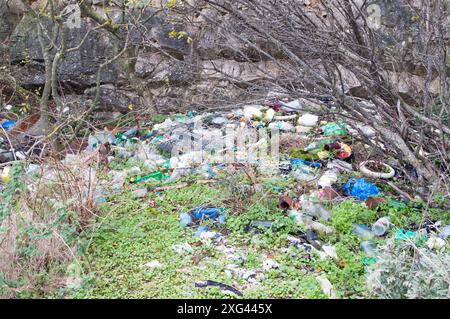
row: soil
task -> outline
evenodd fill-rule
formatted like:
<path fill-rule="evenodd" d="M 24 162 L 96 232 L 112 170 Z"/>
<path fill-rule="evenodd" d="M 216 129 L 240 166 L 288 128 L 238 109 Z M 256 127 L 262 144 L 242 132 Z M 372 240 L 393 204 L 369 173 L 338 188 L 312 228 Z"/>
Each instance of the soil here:
<path fill-rule="evenodd" d="M 390 172 L 389 168 L 383 165 L 382 163 L 377 161 L 378 162 L 370 162 L 365 165 L 369 170 L 376 172 L 388 173 Z"/>

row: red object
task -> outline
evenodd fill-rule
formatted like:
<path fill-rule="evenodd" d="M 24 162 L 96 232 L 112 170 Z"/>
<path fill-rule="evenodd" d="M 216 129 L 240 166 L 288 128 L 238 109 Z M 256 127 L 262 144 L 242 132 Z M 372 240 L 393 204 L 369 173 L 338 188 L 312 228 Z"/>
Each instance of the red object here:
<path fill-rule="evenodd" d="M 330 200 L 332 200 L 336 198 L 341 196 L 340 194 L 331 187 L 329 186 L 325 186 L 319 193 L 319 197 L 323 199 Z"/>
<path fill-rule="evenodd" d="M 381 203 L 385 202 L 386 200 L 384 198 L 376 197 L 368 197 L 365 203 L 368 207 L 372 209 L 376 207 Z"/>
<path fill-rule="evenodd" d="M 283 210 L 286 210 L 290 209 L 293 205 L 293 199 L 288 196 L 281 196 L 279 200 L 279 208 Z"/>
<path fill-rule="evenodd" d="M 282 107 L 281 103 L 277 102 L 275 102 L 272 107 L 275 111 L 276 112 L 280 112 L 281 110 L 281 105 Z"/>

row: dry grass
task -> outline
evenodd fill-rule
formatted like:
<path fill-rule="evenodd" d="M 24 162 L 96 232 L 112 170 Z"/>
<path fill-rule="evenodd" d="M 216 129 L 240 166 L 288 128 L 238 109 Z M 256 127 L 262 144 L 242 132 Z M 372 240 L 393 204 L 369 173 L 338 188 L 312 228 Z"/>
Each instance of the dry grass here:
<path fill-rule="evenodd" d="M 78 242 L 76 236 L 87 227 L 96 215 L 96 208 L 94 197 L 97 182 L 96 169 L 92 166 L 97 165 L 96 153 L 85 153 L 84 155 L 73 157 L 63 162 L 52 159 L 48 159 L 40 164 L 37 179 L 24 174 L 22 178 L 25 186 L 22 190 L 17 190 L 10 214 L 0 226 L 7 231 L 0 234 L 0 271 L 6 280 L 20 280 L 26 284 L 18 288 L 8 290 L 6 297 L 12 297 L 24 290 L 32 290 L 37 287 L 36 282 L 40 273 L 48 273 L 51 267 L 58 265 L 63 267 L 73 261 L 77 261 L 76 252 Z M 61 283 L 60 279 L 47 278 L 51 281 Z"/>

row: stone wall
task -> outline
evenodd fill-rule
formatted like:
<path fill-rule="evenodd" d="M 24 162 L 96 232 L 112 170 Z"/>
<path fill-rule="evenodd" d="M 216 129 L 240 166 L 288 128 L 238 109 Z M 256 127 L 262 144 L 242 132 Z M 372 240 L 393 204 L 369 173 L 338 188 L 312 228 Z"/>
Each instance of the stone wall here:
<path fill-rule="evenodd" d="M 190 4 L 201 10 L 202 15 L 192 14 L 188 25 L 169 10 L 163 9 L 168 1 L 160 0 L 148 1 L 152 5 L 144 10 L 137 8 L 126 13 L 122 9 L 123 0 L 89 0 L 95 7 L 96 12 L 118 23 L 127 23 L 130 31 L 130 42 L 134 47 L 133 56 L 126 56 L 107 66 L 102 74 L 101 81 L 102 86 L 100 106 L 101 110 L 127 112 L 129 105 L 148 107 L 148 102 L 159 112 L 184 109 L 203 104 L 201 99 L 212 95 L 218 99 L 251 98 L 251 94 L 244 94 L 246 85 L 281 75 L 284 71 L 279 66 L 285 56 L 274 47 L 264 47 L 279 59 L 278 63 L 271 61 L 237 39 L 222 32 L 230 22 L 227 16 L 221 16 L 199 0 L 190 0 Z M 100 64 L 120 52 L 122 43 L 107 30 L 98 30 L 91 33 L 80 50 L 69 53 L 65 56 L 59 70 L 59 80 L 68 100 L 86 102 L 93 99 L 96 73 Z M 44 86 L 44 71 L 43 58 L 35 27 L 29 16 L 20 17 L 20 9 L 13 12 L 0 10 L 0 41 L 8 41 L 8 52 L 13 71 L 25 88 L 34 89 Z M 373 28 L 378 30 L 390 45 L 404 45 L 415 38 L 417 30 L 411 9 L 389 0 L 370 0 L 369 16 L 373 21 Z M 405 68 L 399 74 L 395 73 L 390 77 L 402 94 L 416 94 L 424 75 L 423 66 L 417 65 L 414 58 L 405 54 Z M 89 18 L 83 18 L 79 28 L 66 28 L 67 47 L 77 46 L 86 32 L 96 24 Z M 347 89 L 357 92 L 360 84 L 355 76 L 340 66 Z M 234 48 L 246 53 L 251 60 L 243 60 Z M 172 31 L 185 31 L 185 36 L 169 36 Z M 145 22 L 139 25 L 132 23 L 136 17 Z M 433 93 L 438 93 L 438 85 L 433 85 Z M 135 86 L 138 78 L 140 90 Z M 257 43 L 263 48 L 266 43 Z M 185 11 L 187 16 L 192 13 Z M 380 20 L 375 19 L 380 14 Z M 447 27 L 450 36 L 450 26 Z"/>

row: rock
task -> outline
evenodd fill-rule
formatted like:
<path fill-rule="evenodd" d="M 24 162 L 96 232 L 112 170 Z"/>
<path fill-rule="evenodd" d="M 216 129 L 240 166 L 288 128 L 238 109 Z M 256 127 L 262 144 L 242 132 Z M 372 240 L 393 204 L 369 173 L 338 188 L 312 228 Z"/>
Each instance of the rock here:
<path fill-rule="evenodd" d="M 423 87 L 425 78 L 421 76 L 411 74 L 405 71 L 400 73 L 390 72 L 388 74 L 391 82 L 394 88 L 396 88 L 397 92 L 403 96 L 408 102 L 412 104 L 416 104 L 415 99 L 420 96 L 421 92 L 423 92 Z M 440 92 L 440 82 L 439 77 L 435 77 L 430 83 L 428 92 L 434 96 L 438 95 Z"/>
<path fill-rule="evenodd" d="M 242 81 L 249 82 L 268 77 L 269 75 L 274 77 L 278 76 L 281 72 L 276 63 L 269 61 L 262 61 L 254 63 L 246 62 L 239 62 L 232 60 L 221 59 L 219 60 L 204 61 L 202 67 L 202 75 L 209 79 L 224 79 L 232 81 Z"/>
<path fill-rule="evenodd" d="M 342 85 L 344 88 L 344 93 L 348 93 L 349 92 L 354 93 L 352 94 L 358 93 L 358 89 L 360 89 L 362 85 L 360 81 L 358 79 L 355 74 L 343 66 L 342 65 L 338 65 L 338 69 L 340 73 L 340 77 L 337 71 L 336 74 L 337 79 L 340 79 L 342 76 Z M 338 84 L 338 87 L 341 88 L 341 84 Z M 356 95 L 360 95 L 362 94 L 358 94 Z"/>
<path fill-rule="evenodd" d="M 98 110 L 105 110 L 109 111 L 113 110 L 117 111 L 126 112 L 142 104 L 142 101 L 138 94 L 132 91 L 117 89 L 114 85 L 110 84 L 100 85 L 100 98 L 99 103 Z M 92 100 L 95 98 L 96 92 L 96 87 L 85 90 L 85 96 Z"/>
<path fill-rule="evenodd" d="M 147 80 L 145 82 L 148 87 L 156 87 L 168 84 L 177 86 L 189 84 L 193 79 L 192 74 L 196 73 L 191 69 L 191 66 L 186 64 L 182 61 L 178 60 L 175 58 L 170 58 L 160 53 L 149 53 L 141 52 L 137 58 L 135 66 L 135 71 L 138 76 Z"/>
<path fill-rule="evenodd" d="M 4 1 L 0 1 L 0 43 L 6 40 L 12 33 L 15 27 L 20 20 L 20 17 L 23 10 L 24 9 L 22 4 L 20 1 L 12 0 L 8 4 Z"/>
<path fill-rule="evenodd" d="M 96 32 L 92 32 L 79 50 L 74 52 L 67 53 L 61 63 L 59 70 L 59 79 L 63 85 L 69 86 L 77 89 L 92 86 L 96 83 L 96 74 L 100 64 L 110 57 L 113 57 L 118 51 L 118 40 L 109 35 L 108 31 L 102 30 Z M 30 61 L 23 66 L 17 68 L 21 74 L 21 79 L 25 87 L 33 87 L 45 85 L 43 57 L 34 22 L 32 18 L 28 16 L 24 16 L 14 31 L 11 37 L 11 45 L 10 49 L 12 62 Z M 81 19 L 81 28 L 65 28 L 64 35 L 67 40 L 66 46 L 69 48 L 78 46 L 87 30 L 95 25 L 90 19 Z M 117 82 L 119 75 L 119 62 L 117 61 L 104 68 L 102 75 L 102 83 L 113 83 Z M 51 30 L 50 21 L 44 22 L 44 24 Z M 52 54 L 56 54 L 53 50 Z"/>
<path fill-rule="evenodd" d="M 131 43 L 138 45 L 142 45 L 142 43 L 150 43 L 159 48 L 178 56 L 179 58 L 190 53 L 191 48 L 187 40 L 189 35 L 182 37 L 175 36 L 171 37 L 169 34 L 174 31 L 178 32 L 186 30 L 185 26 L 169 21 L 169 19 L 165 19 L 163 15 L 158 13 L 158 8 L 147 7 L 143 10 L 139 9 L 133 9 L 127 12 L 125 19 L 129 21 L 130 39 Z M 134 21 L 139 21 L 141 22 L 135 26 Z"/>
<path fill-rule="evenodd" d="M 374 137 L 376 135 L 376 131 L 370 126 L 369 125 L 366 125 L 359 127 L 363 135 L 370 138 L 370 137 Z"/>

